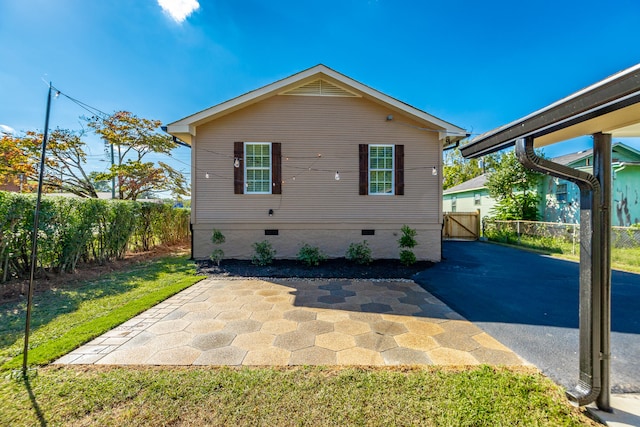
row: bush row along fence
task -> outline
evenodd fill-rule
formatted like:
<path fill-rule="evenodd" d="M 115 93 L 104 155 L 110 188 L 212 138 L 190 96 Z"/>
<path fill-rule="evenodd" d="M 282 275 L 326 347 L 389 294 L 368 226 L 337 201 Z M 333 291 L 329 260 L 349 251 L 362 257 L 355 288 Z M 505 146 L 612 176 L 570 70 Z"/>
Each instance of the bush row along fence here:
<path fill-rule="evenodd" d="M 483 218 L 483 235 L 492 240 L 503 240 L 508 236 L 518 239 L 521 236 L 525 236 L 543 239 L 552 239 L 575 245 L 578 245 L 580 240 L 580 224 L 556 223 L 518 220 L 516 221 L 506 221 Z M 613 248 L 629 248 L 640 247 L 640 227 L 623 227 L 613 226 L 611 229 L 611 244 Z"/>
<path fill-rule="evenodd" d="M 57 272 L 73 272 L 79 262 L 93 262 L 102 264 L 117 259 L 122 259 L 128 251 L 146 251 L 160 244 L 174 244 L 186 241 L 189 237 L 189 209 L 175 209 L 168 204 L 113 200 L 85 199 L 46 196 L 42 198 L 38 233 L 37 268 Z M 0 192 L 0 283 L 15 277 L 25 277 L 30 270 L 33 224 L 36 196 L 7 192 Z"/>

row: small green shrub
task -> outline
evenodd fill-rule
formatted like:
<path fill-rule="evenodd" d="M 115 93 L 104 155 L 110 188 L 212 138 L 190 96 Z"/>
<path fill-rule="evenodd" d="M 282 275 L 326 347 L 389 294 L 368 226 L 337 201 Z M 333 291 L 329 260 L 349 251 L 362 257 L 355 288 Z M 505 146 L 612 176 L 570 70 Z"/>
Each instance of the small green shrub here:
<path fill-rule="evenodd" d="M 218 248 L 213 250 L 210 256 L 211 261 L 213 261 L 219 267 L 221 262 L 224 258 L 224 252 L 223 250 Z"/>
<path fill-rule="evenodd" d="M 349 260 L 361 265 L 369 265 L 372 261 L 371 250 L 366 240 L 361 243 L 354 243 L 350 244 L 347 250 L 345 257 Z"/>
<path fill-rule="evenodd" d="M 272 246 L 270 242 L 266 240 L 254 243 L 253 246 L 255 253 L 252 259 L 252 263 L 255 265 L 262 266 L 270 265 L 273 261 L 276 254 L 276 250 Z"/>
<path fill-rule="evenodd" d="M 308 266 L 318 266 L 322 261 L 326 260 L 326 256 L 322 253 L 318 247 L 313 247 L 305 243 L 300 249 L 297 256 L 298 260 L 303 262 Z"/>
<path fill-rule="evenodd" d="M 417 260 L 415 255 L 411 250 L 405 249 L 400 251 L 400 260 L 403 265 L 408 266 L 413 265 Z"/>
<path fill-rule="evenodd" d="M 403 225 L 401 228 L 402 235 L 398 241 L 399 246 L 400 250 L 400 260 L 403 265 L 411 265 L 416 262 L 416 258 L 415 254 L 411 251 L 411 247 L 412 248 L 418 245 L 418 244 L 415 238 L 417 234 L 417 230 L 413 229 L 406 225 Z"/>
<path fill-rule="evenodd" d="M 226 238 L 220 230 L 216 229 L 214 229 L 212 233 L 212 242 L 215 244 L 221 244 L 225 242 Z"/>
<path fill-rule="evenodd" d="M 417 230 L 413 229 L 406 225 L 402 225 L 401 231 L 403 234 L 398 241 L 400 248 L 413 248 L 418 244 L 415 238 L 417 234 Z"/>
<path fill-rule="evenodd" d="M 221 248 L 217 248 L 212 251 L 210 258 L 213 262 L 219 267 L 220 263 L 224 258 L 224 252 Z M 219 245 L 225 242 L 226 238 L 220 230 L 214 229 L 212 233 L 212 243 L 215 245 Z"/>

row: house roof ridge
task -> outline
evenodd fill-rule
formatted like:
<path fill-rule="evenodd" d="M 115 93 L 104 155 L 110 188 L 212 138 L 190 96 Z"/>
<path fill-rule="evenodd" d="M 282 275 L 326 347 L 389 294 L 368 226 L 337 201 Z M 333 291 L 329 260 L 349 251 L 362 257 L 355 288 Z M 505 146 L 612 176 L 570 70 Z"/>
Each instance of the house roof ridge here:
<path fill-rule="evenodd" d="M 467 137 L 466 130 L 413 106 L 377 90 L 329 67 L 321 63 L 250 91 L 192 114 L 167 125 L 167 132 L 190 143 L 191 136 L 195 135 L 195 127 L 199 125 L 276 95 L 299 82 L 323 75 L 340 83 L 361 94 L 368 99 L 385 106 L 391 110 L 405 113 L 422 122 L 427 123 L 434 127 L 434 131 L 441 132 L 441 140 L 445 137 L 457 140 Z"/>

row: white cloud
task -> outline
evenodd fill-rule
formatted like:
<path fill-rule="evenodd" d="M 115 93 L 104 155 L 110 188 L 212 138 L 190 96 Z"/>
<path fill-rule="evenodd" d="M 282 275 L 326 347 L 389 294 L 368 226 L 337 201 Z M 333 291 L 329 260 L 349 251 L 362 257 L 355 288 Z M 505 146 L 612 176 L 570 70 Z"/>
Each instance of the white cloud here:
<path fill-rule="evenodd" d="M 0 124 L 0 134 L 7 134 L 12 135 L 16 134 L 16 133 L 15 129 L 11 128 L 11 127 L 6 125 Z"/>
<path fill-rule="evenodd" d="M 178 23 L 181 23 L 200 7 L 198 0 L 157 0 L 163 11 L 169 15 L 172 19 Z"/>

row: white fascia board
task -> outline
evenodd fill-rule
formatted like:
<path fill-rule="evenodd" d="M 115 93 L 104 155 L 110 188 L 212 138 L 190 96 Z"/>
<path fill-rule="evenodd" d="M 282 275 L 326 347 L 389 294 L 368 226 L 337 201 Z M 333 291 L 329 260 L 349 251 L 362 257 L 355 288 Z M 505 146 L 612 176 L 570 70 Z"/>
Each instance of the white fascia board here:
<path fill-rule="evenodd" d="M 333 78 L 344 84 L 348 85 L 375 100 L 388 105 L 393 108 L 407 113 L 429 123 L 434 125 L 442 130 L 440 133 L 440 140 L 447 136 L 466 136 L 466 130 L 465 130 L 409 105 L 350 78 L 324 66 L 320 66 L 325 70 L 321 71 L 328 76 Z"/>
<path fill-rule="evenodd" d="M 166 132 L 171 135 L 192 146 L 192 137 L 196 135 L 196 131 L 194 126 L 187 125 L 169 124 Z"/>
<path fill-rule="evenodd" d="M 180 125 L 189 125 L 194 127 L 204 122 L 212 120 L 221 115 L 226 114 L 256 102 L 277 93 L 285 88 L 322 72 L 322 69 L 327 69 L 325 66 L 319 65 L 270 84 L 246 93 L 237 97 L 211 107 L 167 125 L 170 130 L 173 126 Z"/>
<path fill-rule="evenodd" d="M 307 79 L 327 76 L 367 96 L 372 100 L 408 114 L 422 121 L 430 123 L 441 131 L 441 139 L 451 136 L 463 137 L 467 135 L 465 130 L 382 93 L 335 71 L 323 65 L 318 65 L 268 85 L 181 119 L 168 125 L 168 133 L 177 136 L 178 129 L 184 129 L 184 126 L 189 126 L 189 133 L 195 136 L 195 127 L 203 123 L 227 114 L 276 94 Z"/>

